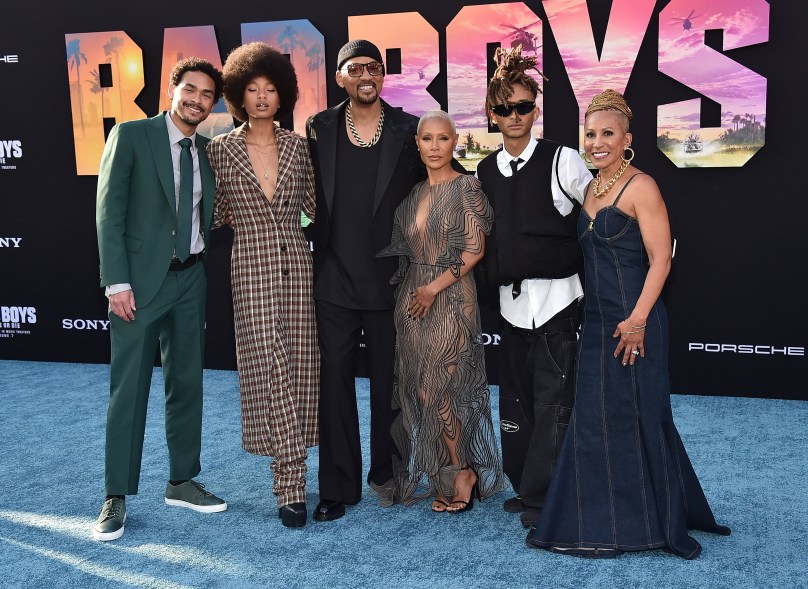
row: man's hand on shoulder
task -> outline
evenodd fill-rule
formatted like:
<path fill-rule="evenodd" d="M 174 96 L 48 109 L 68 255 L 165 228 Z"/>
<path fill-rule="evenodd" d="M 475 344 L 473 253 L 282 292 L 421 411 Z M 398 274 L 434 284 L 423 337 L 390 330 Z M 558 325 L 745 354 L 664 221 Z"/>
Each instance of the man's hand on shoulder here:
<path fill-rule="evenodd" d="M 109 307 L 112 312 L 121 319 L 126 322 L 132 321 L 135 319 L 134 312 L 136 310 L 133 292 L 132 289 L 109 295 Z"/>

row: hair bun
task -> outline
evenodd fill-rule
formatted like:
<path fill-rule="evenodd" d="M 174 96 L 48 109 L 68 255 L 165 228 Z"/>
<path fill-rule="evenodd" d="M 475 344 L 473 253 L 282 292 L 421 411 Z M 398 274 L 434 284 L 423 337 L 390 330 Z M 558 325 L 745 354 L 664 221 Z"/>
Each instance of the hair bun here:
<path fill-rule="evenodd" d="M 604 110 L 615 110 L 624 114 L 630 122 L 632 118 L 632 112 L 622 94 L 612 89 L 608 89 L 593 97 L 586 111 L 585 116 L 589 116 L 591 113 Z"/>

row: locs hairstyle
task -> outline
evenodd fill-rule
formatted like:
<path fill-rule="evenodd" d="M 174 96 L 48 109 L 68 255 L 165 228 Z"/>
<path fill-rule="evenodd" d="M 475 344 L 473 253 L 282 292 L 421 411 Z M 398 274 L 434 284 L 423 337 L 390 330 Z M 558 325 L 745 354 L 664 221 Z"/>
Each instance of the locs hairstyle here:
<path fill-rule="evenodd" d="M 269 79 L 277 90 L 279 98 L 279 107 L 275 116 L 276 120 L 286 117 L 293 111 L 298 97 L 298 87 L 297 76 L 289 58 L 264 42 L 252 42 L 236 48 L 228 56 L 223 67 L 224 91 L 224 98 L 228 109 L 237 120 L 245 122 L 249 119 L 243 105 L 245 87 L 256 77 L 263 76 Z"/>
<path fill-rule="evenodd" d="M 533 93 L 534 98 L 542 92 L 537 81 L 526 71 L 533 68 L 540 75 L 542 79 L 547 80 L 543 73 L 537 68 L 537 60 L 535 56 L 522 56 L 521 52 L 522 48 L 520 45 L 512 49 L 498 48 L 495 53 L 494 60 L 497 64 L 497 68 L 489 83 L 486 95 L 486 115 L 488 115 L 494 105 L 506 103 L 513 93 L 514 84 L 520 84 Z"/>
<path fill-rule="evenodd" d="M 197 57 L 190 57 L 179 61 L 174 65 L 169 75 L 169 85 L 178 86 L 184 74 L 189 71 L 198 71 L 208 75 L 214 82 L 214 104 L 221 98 L 223 91 L 222 73 L 208 61 Z"/>

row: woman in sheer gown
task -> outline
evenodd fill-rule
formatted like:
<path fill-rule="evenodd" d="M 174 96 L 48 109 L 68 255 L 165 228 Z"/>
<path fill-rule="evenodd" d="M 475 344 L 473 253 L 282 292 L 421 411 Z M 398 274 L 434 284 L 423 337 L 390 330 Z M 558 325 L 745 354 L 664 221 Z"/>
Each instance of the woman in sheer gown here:
<path fill-rule="evenodd" d="M 393 402 L 397 415 L 391 429 L 400 457 L 394 458 L 395 499 L 410 503 L 433 496 L 432 511 L 458 513 L 472 509 L 474 495 L 482 498 L 502 490 L 501 465 L 492 420 L 475 283 L 471 269 L 483 257 L 485 237 L 490 231 L 493 214 L 476 178 L 458 173 L 452 167 L 452 154 L 458 138 L 453 120 L 444 111 L 430 111 L 420 120 L 416 139 L 429 179 L 416 185 L 396 211 L 391 245 L 378 255 L 400 257 L 400 266 L 391 283 L 399 283 L 395 313 L 397 337 Z"/>

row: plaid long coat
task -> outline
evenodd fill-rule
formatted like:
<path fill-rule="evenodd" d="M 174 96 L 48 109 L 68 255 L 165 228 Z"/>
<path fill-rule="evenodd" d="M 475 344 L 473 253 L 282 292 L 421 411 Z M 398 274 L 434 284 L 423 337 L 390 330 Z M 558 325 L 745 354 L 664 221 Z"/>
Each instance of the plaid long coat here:
<path fill-rule="evenodd" d="M 246 124 L 225 135 L 217 136 L 208 145 L 208 155 L 216 176 L 216 217 L 221 221 L 225 207 L 223 199 L 227 199 L 234 218 L 234 236 L 231 263 L 231 279 L 242 414 L 242 437 L 244 449 L 251 453 L 285 459 L 298 457 L 278 455 L 301 451 L 318 443 L 319 357 L 312 291 L 312 259 L 309 245 L 301 229 L 301 210 L 314 220 L 315 197 L 313 173 L 306 140 L 295 133 L 276 127 L 279 161 L 277 185 L 272 203 L 266 198 L 253 170 L 246 147 Z"/>

